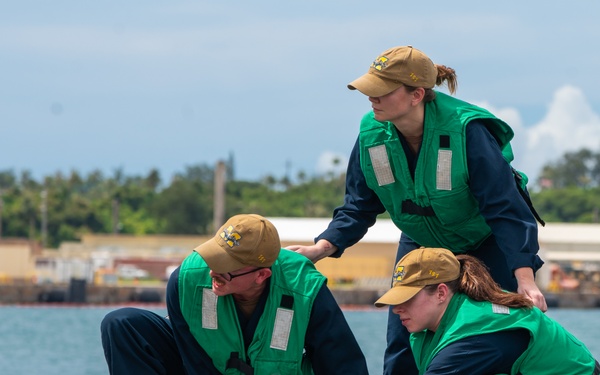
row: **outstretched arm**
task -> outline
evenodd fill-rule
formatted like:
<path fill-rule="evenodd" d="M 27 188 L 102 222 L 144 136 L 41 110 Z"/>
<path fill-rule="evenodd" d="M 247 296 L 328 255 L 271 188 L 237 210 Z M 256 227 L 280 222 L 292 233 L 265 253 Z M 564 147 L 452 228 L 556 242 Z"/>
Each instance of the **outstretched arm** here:
<path fill-rule="evenodd" d="M 346 174 L 346 189 L 343 206 L 337 207 L 334 211 L 332 220 L 325 231 L 315 239 L 316 244 L 311 246 L 292 245 L 287 247 L 306 256 L 314 262 L 318 261 L 326 257 L 340 257 L 346 248 L 355 244 L 363 238 L 369 228 L 375 223 L 377 215 L 386 211 L 376 194 L 368 187 L 360 165 L 360 155 L 358 139 L 351 153 Z"/>

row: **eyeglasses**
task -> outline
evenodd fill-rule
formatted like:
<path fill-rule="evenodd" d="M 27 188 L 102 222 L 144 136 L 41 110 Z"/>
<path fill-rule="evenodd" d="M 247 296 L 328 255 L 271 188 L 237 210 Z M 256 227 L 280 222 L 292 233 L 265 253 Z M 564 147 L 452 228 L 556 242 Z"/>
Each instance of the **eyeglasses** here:
<path fill-rule="evenodd" d="M 252 270 L 239 274 L 236 274 L 234 275 L 229 272 L 221 274 L 225 280 L 229 282 L 230 281 L 237 277 L 243 276 L 257 271 L 269 267 L 262 267 Z"/>

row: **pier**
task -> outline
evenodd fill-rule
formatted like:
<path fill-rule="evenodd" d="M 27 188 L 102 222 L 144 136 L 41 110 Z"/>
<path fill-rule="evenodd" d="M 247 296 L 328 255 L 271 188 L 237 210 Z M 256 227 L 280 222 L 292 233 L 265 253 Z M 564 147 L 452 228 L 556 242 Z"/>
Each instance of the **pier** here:
<path fill-rule="evenodd" d="M 70 304 L 103 305 L 143 304 L 166 303 L 166 290 L 165 285 L 145 286 L 140 285 L 116 286 L 105 286 L 91 285 L 82 280 L 72 280 L 72 283 L 38 285 L 21 283 L 0 285 L 0 305 L 29 304 Z M 374 302 L 386 289 L 358 286 L 360 287 L 347 286 L 332 286 L 331 290 L 338 304 L 345 306 L 353 306 L 372 307 Z M 560 308 L 600 308 L 600 295 L 592 293 L 567 292 L 565 293 L 545 293 L 549 307 Z"/>

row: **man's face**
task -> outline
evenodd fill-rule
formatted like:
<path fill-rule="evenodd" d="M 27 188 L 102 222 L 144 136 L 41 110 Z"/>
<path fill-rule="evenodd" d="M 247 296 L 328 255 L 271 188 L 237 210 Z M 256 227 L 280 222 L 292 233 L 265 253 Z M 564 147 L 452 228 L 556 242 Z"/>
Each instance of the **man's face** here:
<path fill-rule="evenodd" d="M 259 270 L 264 269 L 261 267 L 248 266 L 228 273 L 217 273 L 211 270 L 210 275 L 212 278 L 212 291 L 218 296 L 223 296 L 234 293 L 239 294 L 250 289 L 254 286 L 256 278 Z"/>

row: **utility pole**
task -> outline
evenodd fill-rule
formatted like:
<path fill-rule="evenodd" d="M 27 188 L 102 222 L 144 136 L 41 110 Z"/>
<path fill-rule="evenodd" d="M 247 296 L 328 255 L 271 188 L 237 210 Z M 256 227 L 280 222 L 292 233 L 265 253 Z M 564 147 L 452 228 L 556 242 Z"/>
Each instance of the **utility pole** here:
<path fill-rule="evenodd" d="M 291 173 L 292 163 L 288 158 L 285 162 L 285 177 L 289 180 L 291 181 Z"/>
<path fill-rule="evenodd" d="M 41 224 L 41 228 L 42 244 L 43 248 L 46 248 L 47 244 L 47 191 L 45 188 L 41 193 L 41 213 L 42 217 Z"/>
<path fill-rule="evenodd" d="M 0 239 L 2 239 L 2 222 L 3 204 L 2 192 L 0 189 Z"/>
<path fill-rule="evenodd" d="M 112 201 L 112 218 L 113 230 L 113 234 L 118 234 L 119 230 L 119 202 L 118 198 L 114 197 Z"/>
<path fill-rule="evenodd" d="M 219 161 L 217 164 L 215 171 L 214 184 L 214 200 L 213 217 L 213 221 L 214 231 L 218 230 L 225 221 L 225 194 L 226 166 L 225 162 Z"/>

